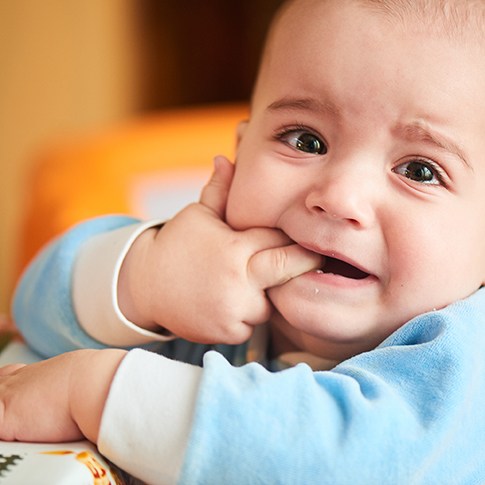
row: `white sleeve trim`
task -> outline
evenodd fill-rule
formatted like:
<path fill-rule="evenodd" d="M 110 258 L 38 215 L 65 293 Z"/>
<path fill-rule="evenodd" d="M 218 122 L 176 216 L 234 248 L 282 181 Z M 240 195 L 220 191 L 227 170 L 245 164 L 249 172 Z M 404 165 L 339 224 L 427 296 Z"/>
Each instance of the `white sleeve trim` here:
<path fill-rule="evenodd" d="M 145 350 L 136 349 L 129 352 L 122 362 L 115 375 L 103 412 L 98 441 L 98 448 L 103 455 L 134 476 L 151 484 L 168 484 L 177 483 L 181 470 L 191 428 L 197 394 L 202 373 L 201 367 L 172 360 Z"/>
<path fill-rule="evenodd" d="M 75 263 L 73 278 L 73 303 L 75 311 L 81 326 L 91 337 L 105 344 L 113 346 L 132 346 L 145 344 L 154 341 L 170 341 L 173 337 L 145 330 L 127 319 L 122 313 L 118 304 L 117 290 L 119 274 L 122 263 L 127 253 L 134 241 L 141 233 L 150 228 L 161 225 L 161 221 L 149 221 L 127 226 L 95 236 L 87 242 L 81 250 Z"/>

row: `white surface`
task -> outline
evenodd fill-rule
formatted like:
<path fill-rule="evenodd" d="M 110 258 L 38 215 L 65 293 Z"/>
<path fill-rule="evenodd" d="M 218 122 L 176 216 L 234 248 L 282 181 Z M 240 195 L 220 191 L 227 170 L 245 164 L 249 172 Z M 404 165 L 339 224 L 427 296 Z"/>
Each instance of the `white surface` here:
<path fill-rule="evenodd" d="M 130 203 L 133 213 L 143 218 L 168 220 L 188 204 L 199 200 L 201 190 L 209 178 L 210 174 L 208 170 L 193 169 L 191 170 L 181 170 L 165 171 L 162 173 L 150 173 L 145 175 L 141 175 L 133 179 L 129 192 Z"/>
<path fill-rule="evenodd" d="M 42 485 L 65 485 L 70 484 L 85 485 L 116 483 L 113 476 L 109 465 L 97 451 L 94 445 L 87 441 L 57 444 L 6 442 L 0 441 L 0 484 L 5 485 L 25 485 L 29 484 Z M 102 478 L 97 482 L 96 477 Z"/>
<path fill-rule="evenodd" d="M 37 354 L 24 344 L 20 342 L 13 341 L 9 343 L 6 347 L 0 354 L 0 366 L 16 363 L 23 363 L 28 364 L 37 362 L 43 360 L 41 356 Z"/>

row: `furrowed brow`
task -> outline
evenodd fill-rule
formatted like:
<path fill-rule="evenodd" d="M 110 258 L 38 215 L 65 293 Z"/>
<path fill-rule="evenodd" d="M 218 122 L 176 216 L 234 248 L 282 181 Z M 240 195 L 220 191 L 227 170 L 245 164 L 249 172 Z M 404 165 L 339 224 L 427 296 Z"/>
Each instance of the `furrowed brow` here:
<path fill-rule="evenodd" d="M 298 111 L 325 112 L 338 115 L 340 111 L 338 107 L 334 104 L 329 102 L 322 102 L 314 98 L 306 97 L 301 98 L 293 97 L 285 97 L 271 103 L 266 110 L 271 111 L 282 111 L 280 110 Z"/>
<path fill-rule="evenodd" d="M 455 155 L 462 161 L 465 166 L 471 169 L 472 168 L 468 162 L 460 146 L 448 138 L 430 129 L 424 122 L 418 121 L 405 125 L 399 125 L 397 128 L 398 133 L 404 138 L 413 141 L 419 141 L 439 148 Z"/>

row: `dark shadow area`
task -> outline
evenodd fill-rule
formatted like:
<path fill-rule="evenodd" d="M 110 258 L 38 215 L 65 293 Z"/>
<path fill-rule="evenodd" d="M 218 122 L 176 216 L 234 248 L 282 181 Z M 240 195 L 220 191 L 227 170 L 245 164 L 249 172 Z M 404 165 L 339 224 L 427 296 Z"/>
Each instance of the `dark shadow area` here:
<path fill-rule="evenodd" d="M 143 83 L 141 95 L 141 111 L 154 110 L 169 106 L 245 100 L 249 98 L 258 67 L 261 50 L 269 23 L 274 13 L 284 0 L 139 0 L 137 4 L 140 26 L 139 30 L 142 34 L 140 51 L 143 57 L 140 61 Z"/>

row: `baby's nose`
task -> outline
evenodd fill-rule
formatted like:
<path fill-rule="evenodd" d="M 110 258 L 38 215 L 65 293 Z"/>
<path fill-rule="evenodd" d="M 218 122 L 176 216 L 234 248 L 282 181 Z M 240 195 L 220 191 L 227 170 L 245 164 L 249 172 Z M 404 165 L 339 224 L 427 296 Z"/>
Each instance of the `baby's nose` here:
<path fill-rule="evenodd" d="M 357 171 L 350 173 L 343 173 L 343 171 L 324 174 L 313 186 L 307 195 L 306 202 L 307 209 L 314 213 L 321 214 L 336 220 L 345 220 L 350 222 L 355 225 L 362 227 L 369 227 L 375 221 L 375 205 L 379 188 L 374 180 L 369 180 Z"/>

